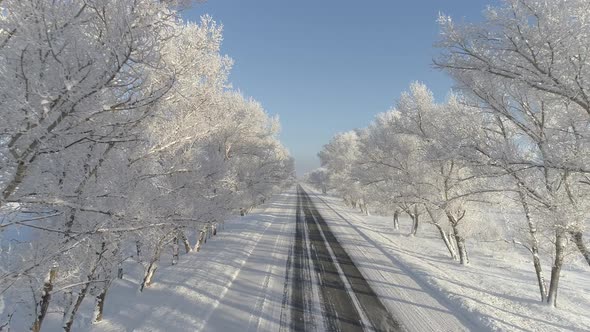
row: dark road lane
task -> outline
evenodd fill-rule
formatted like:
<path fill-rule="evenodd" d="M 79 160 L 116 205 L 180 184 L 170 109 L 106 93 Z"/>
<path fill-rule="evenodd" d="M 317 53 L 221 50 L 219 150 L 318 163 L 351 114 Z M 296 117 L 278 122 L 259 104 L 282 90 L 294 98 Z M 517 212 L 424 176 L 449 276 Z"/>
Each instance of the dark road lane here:
<path fill-rule="evenodd" d="M 319 212 L 302 187 L 298 186 L 295 241 L 291 255 L 291 305 L 292 330 L 299 331 L 306 331 L 313 330 L 316 325 L 323 324 L 323 329 L 330 331 L 402 331 L 401 326 L 386 309 L 347 253 L 342 247 Z M 320 308 L 315 308 L 312 289 L 318 287 Z M 318 310 L 321 310 L 322 323 L 310 321 Z"/>

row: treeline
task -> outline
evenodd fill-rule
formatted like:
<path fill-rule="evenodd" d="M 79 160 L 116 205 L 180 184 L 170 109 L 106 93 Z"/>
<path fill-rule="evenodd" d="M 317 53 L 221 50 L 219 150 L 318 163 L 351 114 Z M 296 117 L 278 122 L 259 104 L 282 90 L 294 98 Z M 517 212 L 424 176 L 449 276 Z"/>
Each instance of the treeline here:
<path fill-rule="evenodd" d="M 184 243 L 187 252 L 201 244 L 193 242 L 204 226 L 211 229 L 230 215 L 236 215 L 260 203 L 282 187 L 293 175 L 293 160 L 278 140 L 279 122 L 266 114 L 261 105 L 233 90 L 227 80 L 232 60 L 220 54 L 222 28 L 206 15 L 197 23 L 185 23 L 180 16 L 178 9 L 188 5 L 190 1 L 152 0 L 2 0 L 0 4 L 0 191 L 0 329 L 26 324 L 34 331 L 40 331 L 44 319 L 49 312 L 62 314 L 64 331 L 71 330 L 78 311 L 85 299 L 96 299 L 95 321 L 100 321 L 107 292 L 114 278 L 122 274 L 123 262 L 131 260 L 143 265 L 145 274 L 139 290 L 149 285 L 164 252 L 178 254 L 178 242 Z"/>
<path fill-rule="evenodd" d="M 489 211 L 518 212 L 517 233 L 509 241 L 523 246 L 530 252 L 538 283 L 540 299 L 552 306 L 556 305 L 560 271 L 567 260 L 580 255 L 590 264 L 590 252 L 584 238 L 590 210 L 590 49 L 587 44 L 590 33 L 590 2 L 585 0 L 557 1 L 506 0 L 501 7 L 486 9 L 484 22 L 456 25 L 447 15 L 439 18 L 441 33 L 438 45 L 443 50 L 433 64 L 453 78 L 457 88 L 445 102 L 437 103 L 426 85 L 413 83 L 408 92 L 403 93 L 392 110 L 378 115 L 369 127 L 336 135 L 319 153 L 323 168 L 309 174 L 308 179 L 323 190 L 334 189 L 352 206 L 358 206 L 367 214 L 370 208 L 382 213 L 393 214 L 396 229 L 400 213 L 407 213 L 413 220 L 412 234 L 416 234 L 420 219 L 436 226 L 451 258 L 465 265 L 469 263 L 467 240 L 474 230 L 491 227 Z M 550 269 L 548 278 L 543 270 L 548 261 Z"/>

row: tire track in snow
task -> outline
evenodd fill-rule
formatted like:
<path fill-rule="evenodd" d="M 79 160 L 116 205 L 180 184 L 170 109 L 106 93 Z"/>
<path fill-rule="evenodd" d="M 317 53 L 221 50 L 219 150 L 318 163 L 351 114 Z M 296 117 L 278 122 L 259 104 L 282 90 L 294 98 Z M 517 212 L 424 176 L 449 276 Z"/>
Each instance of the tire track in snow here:
<path fill-rule="evenodd" d="M 329 331 L 356 331 L 363 330 L 362 320 L 357 310 L 353 304 L 353 300 L 350 293 L 346 290 L 346 285 L 340 275 L 336 264 L 321 233 L 321 230 L 314 217 L 309 199 L 300 187 L 301 205 L 303 215 L 300 221 L 307 229 L 307 233 L 309 240 L 309 254 L 315 268 L 314 271 L 320 284 L 321 306 L 323 313 L 325 329 Z"/>
<path fill-rule="evenodd" d="M 298 192 L 297 198 L 296 219 L 296 225 L 295 240 L 292 253 L 293 255 L 292 266 L 293 272 L 291 292 L 291 329 L 295 331 L 304 331 L 305 329 L 304 313 L 305 309 L 305 303 L 303 290 L 305 283 L 303 272 L 303 263 L 305 259 L 303 247 L 303 231 L 299 221 L 300 217 L 300 197 Z"/>
<path fill-rule="evenodd" d="M 480 331 L 487 331 L 490 329 L 485 327 L 469 312 L 459 307 L 448 299 L 440 294 L 438 289 L 431 285 L 420 276 L 414 273 L 410 267 L 409 267 L 399 259 L 376 244 L 365 231 L 355 226 L 348 218 L 364 223 L 365 221 L 360 217 L 352 213 L 343 211 L 339 212 L 325 200 L 317 194 L 313 193 L 314 197 L 320 201 L 339 218 L 345 222 L 349 226 L 367 243 L 380 252 L 391 261 L 392 265 L 397 267 L 416 283 L 420 287 L 425 290 L 428 290 L 428 294 L 440 305 L 451 313 L 456 310 L 463 311 L 465 315 L 456 315 L 452 314 L 464 327 L 453 326 L 450 322 L 444 321 L 437 324 L 433 322 L 429 322 L 429 317 L 422 317 L 426 320 L 423 323 L 427 326 L 421 326 L 420 330 L 426 329 L 429 324 L 428 330 L 437 331 L 461 331 L 465 330 Z M 374 229 L 373 233 L 389 242 L 393 242 Z M 422 322 L 413 322 L 416 323 L 420 324 Z M 445 326 L 446 322 L 450 325 Z"/>
<path fill-rule="evenodd" d="M 320 247 L 324 246 L 323 256 L 319 263 L 329 270 L 327 275 L 334 283 L 329 287 L 321 289 L 327 293 L 335 288 L 339 289 L 340 293 L 335 297 L 325 296 L 332 299 L 337 308 L 340 326 L 339 330 L 346 331 L 370 330 L 375 331 L 404 331 L 403 327 L 387 310 L 345 250 L 340 244 L 319 212 L 303 188 L 299 187 L 302 197 L 306 219 L 311 231 L 310 237 L 315 236 Z"/>
<path fill-rule="evenodd" d="M 308 331 L 312 330 L 314 326 L 312 310 L 313 308 L 313 294 L 312 287 L 314 287 L 311 271 L 311 261 L 306 226 L 302 219 L 301 196 L 298 190 L 297 199 L 295 239 L 292 252 L 293 256 L 292 265 L 291 302 L 291 330 L 296 331 Z"/>
<path fill-rule="evenodd" d="M 328 331 L 402 331 L 401 327 L 383 305 L 377 296 L 336 239 L 309 197 L 302 187 L 298 186 L 295 241 L 293 247 L 291 259 L 293 259 L 291 291 L 291 330 L 298 331 L 309 331 L 319 327 L 322 322 L 314 321 L 309 313 L 321 311 L 324 329 Z M 319 290 L 317 295 L 314 291 L 317 286 Z"/>

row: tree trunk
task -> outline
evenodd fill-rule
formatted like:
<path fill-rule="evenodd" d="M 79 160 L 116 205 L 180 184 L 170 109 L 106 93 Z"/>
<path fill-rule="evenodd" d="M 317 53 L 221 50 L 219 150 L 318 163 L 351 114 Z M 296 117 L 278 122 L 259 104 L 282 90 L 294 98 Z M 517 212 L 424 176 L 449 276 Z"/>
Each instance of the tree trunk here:
<path fill-rule="evenodd" d="M 585 259 L 588 264 L 590 265 L 590 251 L 586 245 L 583 239 L 583 233 L 580 231 L 574 231 L 570 233 L 578 249 Z"/>
<path fill-rule="evenodd" d="M 90 282 L 87 282 L 82 288 L 76 298 L 76 300 L 73 305 L 69 308 L 67 312 L 66 319 L 64 322 L 63 328 L 65 332 L 70 332 L 76 315 L 87 293 L 90 286 Z M 90 274 L 88 277 L 88 281 L 92 280 L 92 276 Z"/>
<path fill-rule="evenodd" d="M 566 243 L 566 238 L 564 232 L 561 230 L 556 230 L 555 255 L 554 261 L 551 273 L 551 279 L 547 299 L 547 303 L 552 307 L 557 307 L 557 296 L 560 274 L 564 259 L 565 255 Z"/>
<path fill-rule="evenodd" d="M 103 318 L 105 299 L 106 301 L 106 296 L 111 284 L 111 280 L 107 281 L 106 281 L 100 293 L 97 295 L 93 321 L 95 323 L 101 322 Z"/>
<path fill-rule="evenodd" d="M 546 284 L 543 274 L 542 267 L 539 255 L 538 248 L 539 247 L 533 247 L 535 248 L 531 248 L 531 250 L 533 258 L 533 262 L 535 270 L 539 288 L 542 303 L 546 300 L 547 295 L 547 291 Z"/>
<path fill-rule="evenodd" d="M 455 249 L 455 255 L 457 255 L 457 250 L 458 246 L 457 245 L 457 241 L 455 241 L 455 233 L 454 235 L 452 228 L 451 231 L 447 232 L 447 240 L 448 240 L 451 247 Z M 459 260 L 459 258 L 460 257 L 456 256 L 455 260 Z"/>
<path fill-rule="evenodd" d="M 189 242 L 188 238 L 186 236 L 183 231 L 179 231 L 179 236 L 184 246 L 185 252 L 186 253 L 188 253 L 192 251 L 192 249 Z"/>
<path fill-rule="evenodd" d="M 118 265 L 117 278 L 119 279 L 123 279 L 124 272 L 123 270 L 123 266 L 121 262 L 119 262 Z"/>
<path fill-rule="evenodd" d="M 394 230 L 399 230 L 399 212 L 400 211 L 396 210 L 394 212 L 393 218 Z"/>
<path fill-rule="evenodd" d="M 411 218 L 412 222 L 412 227 L 409 235 L 411 236 L 415 236 L 417 232 L 418 224 L 417 220 L 417 216 L 413 214 L 409 214 Z"/>
<path fill-rule="evenodd" d="M 451 236 L 451 233 L 447 233 L 443 227 L 438 223 L 438 220 L 434 216 L 430 208 L 425 209 L 429 216 L 433 225 L 437 228 L 442 239 L 451 257 L 455 261 L 459 260 L 458 259 L 456 247 L 456 243 L 453 240 L 453 236 Z"/>
<path fill-rule="evenodd" d="M 145 287 L 149 287 L 153 281 L 153 277 L 158 267 L 157 262 L 157 260 L 152 260 L 149 265 L 144 275 L 143 281 L 142 282 L 140 286 L 140 292 L 142 292 L 143 291 Z"/>
<path fill-rule="evenodd" d="M 469 260 L 465 240 L 466 239 L 462 236 L 458 227 L 459 221 L 451 214 L 447 212 L 447 217 L 450 225 L 451 225 L 454 236 L 455 242 L 458 250 L 460 263 L 462 265 L 469 265 Z"/>
<path fill-rule="evenodd" d="M 141 242 L 138 240 L 137 239 L 135 243 L 136 245 L 136 258 L 137 262 L 140 262 L 141 260 Z"/>
<path fill-rule="evenodd" d="M 539 252 L 539 248 L 537 234 L 537 229 L 535 224 L 532 219 L 528 203 L 527 203 L 525 194 L 521 191 L 519 191 L 519 194 L 522 206 L 525 213 L 525 217 L 527 221 L 531 243 L 530 251 L 533 257 L 533 263 L 538 283 L 541 298 L 541 302 L 545 302 L 547 295 L 547 288 L 544 276 L 543 277 L 542 265 L 540 259 Z"/>
<path fill-rule="evenodd" d="M 450 223 L 453 230 L 454 236 L 456 243 L 459 255 L 459 260 L 461 265 L 467 265 L 469 264 L 469 260 L 466 246 L 464 237 L 460 234 L 457 223 L 451 216 L 448 216 L 449 220 Z"/>
<path fill-rule="evenodd" d="M 469 261 L 465 240 L 462 236 L 456 234 L 456 231 L 455 233 L 455 237 L 459 254 L 460 264 L 464 265 L 468 265 Z"/>
<path fill-rule="evenodd" d="M 51 292 L 53 289 L 53 285 L 57 276 L 58 270 L 58 266 L 53 266 L 48 273 L 44 282 L 44 284 L 41 298 L 37 306 L 36 314 L 36 318 L 31 328 L 31 332 L 39 332 L 41 328 L 44 319 L 46 315 L 51 298 Z"/>
<path fill-rule="evenodd" d="M 142 292 L 145 288 L 150 286 L 152 282 L 155 273 L 158 267 L 158 264 L 162 250 L 166 243 L 167 238 L 170 234 L 162 236 L 158 242 L 155 248 L 155 250 L 148 266 L 144 274 L 144 277 L 140 286 L 140 292 Z"/>
<path fill-rule="evenodd" d="M 453 231 L 451 231 L 446 234 L 447 236 L 448 241 L 453 248 L 457 248 L 457 245 Z M 457 258 L 458 260 L 458 257 Z"/>
<path fill-rule="evenodd" d="M 178 263 L 179 251 L 179 246 L 178 241 L 179 243 L 178 237 L 175 237 L 173 241 L 172 250 L 172 265 L 176 265 Z"/>
<path fill-rule="evenodd" d="M 160 250 L 159 246 L 158 246 L 148 266 L 144 275 L 144 277 L 140 286 L 140 292 L 142 292 L 143 291 L 145 287 L 149 287 L 153 281 L 153 277 L 158 267 L 158 263 L 160 256 Z"/>
<path fill-rule="evenodd" d="M 409 213 L 411 217 L 413 222 L 412 229 L 410 235 L 413 236 L 417 235 L 417 233 L 419 225 L 419 217 L 418 208 L 416 205 L 414 208 L 414 212 L 413 214 Z"/>
<path fill-rule="evenodd" d="M 451 257 L 454 261 L 458 260 L 457 254 L 454 243 L 450 241 L 450 238 L 446 231 L 437 223 L 433 223 L 438 230 L 441 237 L 441 238 L 445 244 L 445 245 L 448 250 Z"/>
<path fill-rule="evenodd" d="M 195 245 L 195 251 L 198 252 L 199 252 L 205 240 L 205 230 L 201 230 L 199 233 L 199 235 L 197 241 Z"/>
<path fill-rule="evenodd" d="M 63 327 L 65 332 L 70 332 L 72 328 L 74 320 L 79 309 L 87 293 L 90 288 L 92 282 L 95 280 L 96 272 L 106 251 L 106 242 L 101 242 L 101 251 L 97 252 L 97 256 L 87 276 L 87 281 L 81 289 L 76 298 L 76 302 L 67 309 L 67 313 L 64 317 L 66 318 Z"/>

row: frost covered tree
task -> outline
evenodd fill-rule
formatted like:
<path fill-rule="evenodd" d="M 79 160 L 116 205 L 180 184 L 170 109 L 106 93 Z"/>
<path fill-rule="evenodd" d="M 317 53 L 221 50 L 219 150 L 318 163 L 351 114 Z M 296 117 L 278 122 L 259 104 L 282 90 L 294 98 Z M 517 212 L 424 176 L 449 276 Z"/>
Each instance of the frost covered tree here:
<path fill-rule="evenodd" d="M 131 256 L 144 267 L 143 288 L 151 283 L 163 254 L 183 243 L 187 253 L 191 248 L 190 237 L 205 227 L 211 227 L 242 207 L 255 205 L 279 190 L 292 175 L 292 160 L 277 138 L 278 120 L 268 116 L 259 104 L 231 91 L 227 78 L 232 60 L 220 54 L 221 28 L 208 15 L 196 24 L 184 24 L 176 9 L 191 1 L 113 0 L 81 1 L 0 1 L 0 104 L 3 110 L 0 114 L 0 258 L 0 296 L 11 301 L 5 305 L 5 315 L 17 310 L 21 320 L 31 313 L 30 329 L 39 331 L 48 312 L 62 312 L 64 331 L 70 331 L 83 302 L 95 301 L 95 320 L 100 322 L 108 290 L 114 279 L 121 276 L 123 263 Z"/>
<path fill-rule="evenodd" d="M 456 152 L 467 142 L 471 141 L 473 133 L 470 129 L 477 114 L 459 104 L 457 98 L 452 97 L 444 104 L 435 103 L 432 94 L 423 84 L 416 83 L 411 85 L 409 92 L 403 94 L 392 111 L 378 115 L 372 124 L 365 129 L 337 135 L 323 148 L 319 155 L 323 165 L 328 172 L 331 183 L 348 202 L 374 203 L 378 210 L 393 213 L 395 228 L 401 211 L 406 212 L 413 220 L 411 235 L 415 235 L 418 229 L 420 215 L 427 215 L 434 226 L 438 229 L 451 257 L 460 260 L 461 264 L 469 264 L 466 239 L 476 226 L 477 215 L 473 206 L 483 200 L 485 195 L 497 190 L 486 185 L 485 174 L 473 170 L 469 162 Z"/>
<path fill-rule="evenodd" d="M 74 230 L 76 220 L 81 220 L 80 213 L 92 216 L 88 224 L 96 225 L 95 220 L 115 216 L 116 212 L 98 209 L 91 198 L 96 186 L 91 186 L 90 179 L 97 176 L 102 163 L 117 144 L 137 139 L 128 131 L 136 121 L 146 115 L 147 108 L 167 92 L 174 82 L 173 74 L 161 59 L 160 41 L 173 36 L 169 25 L 175 21 L 174 13 L 164 4 L 151 1 L 95 1 L 91 3 L 80 1 L 38 1 L 3 1 L 1 26 L 2 82 L 0 93 L 3 112 L 0 126 L 2 165 L 2 176 L 0 209 L 11 211 L 14 206 L 21 212 L 26 211 L 32 218 L 3 218 L 2 230 L 16 225 L 31 228 L 31 236 L 39 236 L 39 241 L 34 241 L 35 251 L 42 253 L 6 272 L 3 281 L 10 283 L 25 276 L 38 276 L 33 284 L 38 287 L 45 283 L 44 276 L 54 263 L 82 243 L 90 245 L 87 235 L 88 230 Z M 36 305 L 33 329 L 39 329 L 46 313 L 50 294 L 45 292 Z M 149 75 L 157 67 L 161 78 L 158 82 L 150 80 Z"/>
<path fill-rule="evenodd" d="M 548 234 L 553 248 L 553 260 L 549 287 L 545 294 L 539 263 L 535 263 L 540 286 L 541 297 L 555 307 L 561 267 L 564 263 L 570 238 L 590 265 L 590 255 L 582 235 L 587 226 L 588 214 L 588 137 L 589 111 L 587 78 L 589 74 L 587 58 L 590 54 L 585 41 L 590 30 L 588 1 L 541 1 L 515 0 L 505 2 L 503 6 L 486 10 L 486 20 L 480 24 L 456 25 L 448 16 L 439 18 L 442 30 L 440 45 L 445 51 L 436 61 L 437 65 L 450 74 L 490 119 L 488 129 L 488 141 L 475 147 L 478 154 L 488 164 L 509 174 L 512 179 L 529 226 L 529 247 L 534 257 L 538 255 L 538 234 Z"/>
<path fill-rule="evenodd" d="M 412 170 L 411 166 L 415 165 L 411 148 L 412 142 L 404 140 L 397 131 L 400 114 L 399 112 L 387 112 L 377 115 L 370 126 L 362 131 L 360 136 L 361 148 L 362 153 L 355 166 L 354 172 L 358 177 L 361 184 L 365 186 L 373 204 L 380 206 L 383 211 L 394 215 L 394 228 L 398 228 L 399 217 L 400 211 L 408 214 L 412 220 L 412 225 L 410 235 L 416 235 L 418 230 L 420 214 L 424 211 L 419 203 L 409 197 L 410 188 L 404 180 Z"/>
<path fill-rule="evenodd" d="M 304 176 L 306 182 L 310 184 L 315 188 L 320 191 L 324 194 L 326 194 L 329 188 L 329 175 L 328 171 L 324 168 L 320 167 L 308 173 Z"/>
<path fill-rule="evenodd" d="M 323 146 L 322 150 L 318 154 L 322 167 L 327 168 L 330 187 L 335 189 L 344 199 L 347 204 L 355 208 L 359 208 L 364 213 L 369 214 L 367 197 L 358 179 L 353 172 L 359 153 L 359 135 L 355 130 L 338 134 L 327 144 Z"/>
<path fill-rule="evenodd" d="M 486 193 L 495 191 L 486 185 L 485 176 L 474 171 L 469 163 L 464 160 L 457 152 L 469 140 L 473 117 L 452 96 L 445 104 L 436 104 L 430 91 L 423 84 L 415 83 L 410 86 L 410 92 L 404 93 L 392 111 L 378 115 L 376 119 L 365 131 L 359 164 L 364 175 L 364 183 L 382 193 L 382 199 L 397 202 L 397 207 L 411 212 L 413 207 L 414 230 L 417 225 L 417 218 L 422 210 L 430 219 L 430 222 L 437 228 L 452 258 L 458 257 L 462 264 L 468 264 L 466 241 L 467 234 L 473 231 L 476 216 L 472 207 L 483 200 Z"/>

